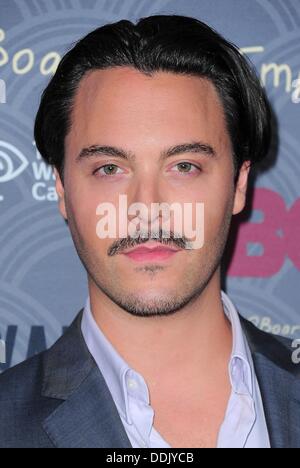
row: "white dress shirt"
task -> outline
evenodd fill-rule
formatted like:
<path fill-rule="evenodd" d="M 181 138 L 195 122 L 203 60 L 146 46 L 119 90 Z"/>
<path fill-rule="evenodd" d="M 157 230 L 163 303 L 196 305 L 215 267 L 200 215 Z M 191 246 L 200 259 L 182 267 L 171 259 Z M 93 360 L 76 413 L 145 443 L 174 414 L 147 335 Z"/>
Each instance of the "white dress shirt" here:
<path fill-rule="evenodd" d="M 88 348 L 95 360 L 107 384 L 133 448 L 172 448 L 156 430 L 153 425 L 154 411 L 149 402 L 149 390 L 143 376 L 130 367 L 119 354 L 96 323 L 90 308 L 90 301 L 88 296 L 84 310 L 82 321 L 82 332 Z M 232 325 L 233 345 L 228 367 L 231 385 L 231 394 L 224 419 L 219 431 L 217 448 L 270 448 L 270 444 L 261 395 L 255 372 L 250 350 L 242 329 L 238 313 L 233 303 L 225 292 L 221 291 L 222 300 L 224 311 Z"/>

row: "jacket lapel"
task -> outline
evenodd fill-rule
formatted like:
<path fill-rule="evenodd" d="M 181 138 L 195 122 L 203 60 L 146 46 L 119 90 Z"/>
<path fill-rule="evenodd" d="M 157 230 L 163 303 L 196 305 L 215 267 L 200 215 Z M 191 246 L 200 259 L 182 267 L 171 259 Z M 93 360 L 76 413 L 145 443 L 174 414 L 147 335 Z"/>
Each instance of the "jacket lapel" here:
<path fill-rule="evenodd" d="M 62 448 L 132 448 L 114 402 L 104 379 L 86 346 L 81 333 L 81 326 L 82 310 L 63 337 L 45 354 L 44 371 L 43 396 L 63 400 L 56 409 L 43 423 L 43 427 L 55 447 Z"/>
<path fill-rule="evenodd" d="M 300 448 L 300 385 L 299 381 L 300 373 L 299 365 L 292 364 L 292 352 L 294 351 L 290 345 L 290 341 L 286 339 L 273 336 L 259 330 L 246 320 L 241 318 L 242 326 L 252 353 L 255 370 L 262 396 L 267 424 L 272 448 Z"/>

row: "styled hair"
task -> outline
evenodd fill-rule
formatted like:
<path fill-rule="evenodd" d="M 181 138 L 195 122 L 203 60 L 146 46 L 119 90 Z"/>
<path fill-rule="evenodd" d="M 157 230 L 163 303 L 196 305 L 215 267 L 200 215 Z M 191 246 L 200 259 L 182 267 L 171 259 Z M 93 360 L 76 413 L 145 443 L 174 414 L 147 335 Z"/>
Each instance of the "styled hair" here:
<path fill-rule="evenodd" d="M 175 15 L 155 15 L 139 19 L 136 24 L 128 20 L 123 20 L 97 28 L 80 40 L 63 56 L 55 74 L 42 94 L 40 105 L 36 116 L 34 134 L 37 147 L 45 161 L 56 168 L 63 180 L 65 138 L 71 127 L 71 114 L 75 95 L 81 80 L 88 71 L 123 66 L 130 66 L 149 76 L 159 71 L 173 72 L 177 74 L 196 76 L 210 80 L 214 84 L 223 105 L 228 130 L 232 145 L 236 180 L 240 169 L 244 161 L 249 160 L 252 165 L 262 160 L 268 153 L 271 137 L 271 111 L 263 88 L 252 64 L 239 50 L 235 45 L 225 39 L 209 26 L 195 18 Z"/>

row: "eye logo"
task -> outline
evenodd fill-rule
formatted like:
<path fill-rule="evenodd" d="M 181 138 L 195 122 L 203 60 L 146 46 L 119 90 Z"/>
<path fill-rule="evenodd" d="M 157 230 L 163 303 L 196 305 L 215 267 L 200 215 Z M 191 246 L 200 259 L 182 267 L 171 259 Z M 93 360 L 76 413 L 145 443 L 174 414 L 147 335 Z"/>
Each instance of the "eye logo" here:
<path fill-rule="evenodd" d="M 27 167 L 29 163 L 23 154 L 16 147 L 9 143 L 0 140 L 0 183 L 7 182 L 12 180 L 19 176 Z M 18 162 L 18 166 L 15 170 L 14 165 Z"/>

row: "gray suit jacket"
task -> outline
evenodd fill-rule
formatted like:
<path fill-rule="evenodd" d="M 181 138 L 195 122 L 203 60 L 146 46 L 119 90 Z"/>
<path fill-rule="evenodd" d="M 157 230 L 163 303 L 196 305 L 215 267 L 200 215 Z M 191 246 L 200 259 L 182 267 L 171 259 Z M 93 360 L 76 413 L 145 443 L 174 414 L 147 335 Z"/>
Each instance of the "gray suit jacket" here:
<path fill-rule="evenodd" d="M 87 348 L 81 332 L 82 309 L 65 334 L 50 349 L 7 371 L 0 376 L 0 448 L 132 448 L 109 390 L 102 375 Z M 300 366 L 292 363 L 292 349 L 289 340 L 275 337 L 260 331 L 245 319 L 241 318 L 243 328 L 250 346 L 262 395 L 272 448 L 300 448 Z"/>

